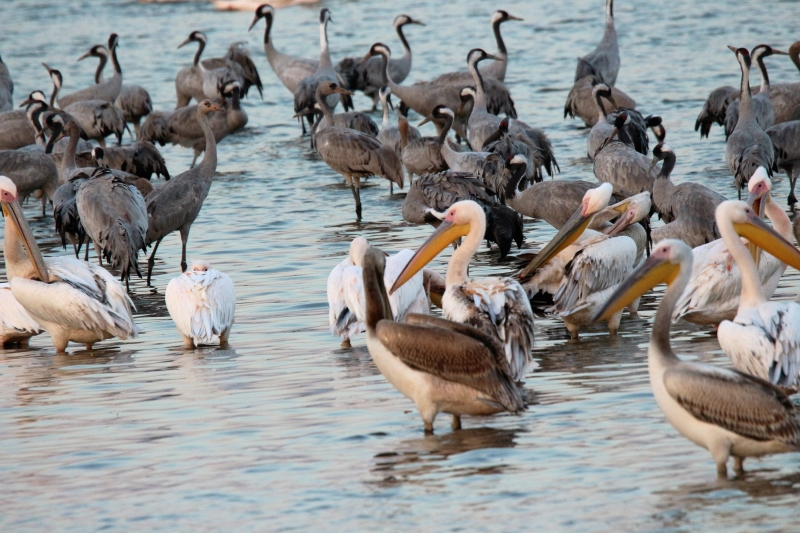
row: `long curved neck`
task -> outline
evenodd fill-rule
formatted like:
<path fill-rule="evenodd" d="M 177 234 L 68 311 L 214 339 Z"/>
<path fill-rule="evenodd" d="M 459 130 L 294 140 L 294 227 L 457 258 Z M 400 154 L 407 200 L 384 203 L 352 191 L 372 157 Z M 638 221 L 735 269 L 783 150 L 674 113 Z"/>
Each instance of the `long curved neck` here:
<path fill-rule="evenodd" d="M 59 92 L 60 89 L 58 85 L 54 81 L 53 88 L 49 102 L 50 107 L 56 108 L 57 96 Z"/>
<path fill-rule="evenodd" d="M 205 42 L 202 40 L 198 40 L 198 47 L 193 60 L 193 66 L 198 66 L 200 62 L 200 59 L 205 47 Z M 269 30 L 269 24 L 267 27 L 268 27 Z"/>
<path fill-rule="evenodd" d="M 77 165 L 75 157 L 76 155 L 77 147 L 80 137 L 77 132 L 74 132 L 70 135 L 67 147 L 64 152 L 61 165 L 62 174 L 64 175 L 64 179 L 67 179 L 68 174 L 77 169 Z"/>
<path fill-rule="evenodd" d="M 316 94 L 316 99 L 317 103 L 320 107 L 324 116 L 328 119 L 328 125 L 333 127 L 333 108 L 328 104 L 327 100 L 327 96 L 322 93 L 322 85 L 320 84 L 317 89 Z"/>
<path fill-rule="evenodd" d="M 670 330 L 673 311 L 688 283 L 691 276 L 691 255 L 681 264 L 679 274 L 668 286 L 656 312 L 651 333 L 651 347 L 655 347 L 658 355 L 662 363 L 671 364 L 679 362 L 679 360 L 672 350 L 670 342 Z M 649 351 L 652 355 L 653 350 Z"/>
<path fill-rule="evenodd" d="M 476 87 L 476 94 L 474 99 L 473 110 L 483 111 L 486 112 L 486 101 L 484 84 L 482 76 L 477 66 L 477 62 L 471 61 L 468 65 L 470 71 L 473 77 Z"/>
<path fill-rule="evenodd" d="M 389 113 L 388 104 L 387 100 L 386 100 L 382 98 L 381 100 L 382 104 L 382 110 L 383 114 L 382 121 L 382 127 L 384 128 L 389 126 Z"/>
<path fill-rule="evenodd" d="M 775 201 L 771 201 L 767 203 L 765 210 L 766 215 L 772 223 L 774 229 L 783 237 L 788 241 L 792 242 L 793 235 L 791 222 L 786 212 L 775 202 Z"/>
<path fill-rule="evenodd" d="M 118 60 L 116 50 L 116 45 L 110 51 L 112 63 L 114 70 L 115 76 L 121 76 L 122 72 L 121 67 Z"/>
<path fill-rule="evenodd" d="M 99 57 L 99 62 L 95 74 L 95 83 L 98 84 L 102 82 L 103 78 L 102 73 L 108 61 L 108 57 L 104 54 L 100 54 Z"/>
<path fill-rule="evenodd" d="M 332 66 L 328 45 L 327 30 L 327 21 L 320 24 L 320 58 L 319 63 L 320 67 L 328 67 Z"/>
<path fill-rule="evenodd" d="M 200 124 L 205 137 L 205 147 L 203 160 L 199 166 L 211 171 L 207 172 L 209 178 L 209 182 L 212 178 L 217 164 L 217 154 L 215 137 L 209 123 L 207 114 L 198 113 L 198 121 Z"/>
<path fill-rule="evenodd" d="M 45 146 L 45 154 L 51 154 L 53 150 L 55 143 L 61 132 L 61 129 L 53 127 L 51 130 L 51 134 Z"/>
<path fill-rule="evenodd" d="M 447 136 L 452 126 L 453 122 L 453 118 L 448 115 L 445 116 L 444 125 L 441 131 L 438 136 L 438 140 L 440 144 L 444 144 Z"/>
<path fill-rule="evenodd" d="M 382 84 L 389 86 L 394 93 L 399 87 L 391 78 L 389 72 L 388 66 L 390 58 L 390 55 L 384 53 L 380 53 L 382 64 Z"/>
<path fill-rule="evenodd" d="M 273 20 L 272 14 L 268 14 L 264 17 L 266 24 L 263 40 L 264 46 L 271 45 L 270 34 L 271 36 L 271 31 Z"/>
<path fill-rule="evenodd" d="M 659 172 L 658 178 L 666 181 L 670 180 L 671 173 L 675 167 L 676 161 L 676 157 L 674 153 L 668 152 L 663 159 L 660 174 Z"/>
<path fill-rule="evenodd" d="M 410 58 L 411 52 L 410 46 L 406 39 L 404 35 L 403 28 L 402 30 L 403 25 L 397 25 L 396 28 L 396 32 L 401 42 L 404 51 L 403 58 Z"/>
<path fill-rule="evenodd" d="M 601 122 L 605 120 L 607 116 L 607 113 L 604 107 L 603 100 L 602 96 L 598 92 L 595 96 L 597 106 L 599 110 L 599 114 L 598 118 Z"/>
<path fill-rule="evenodd" d="M 751 95 L 749 81 L 750 68 L 744 60 L 740 58 L 741 72 L 742 71 L 740 89 L 740 104 L 739 108 L 740 118 L 745 116 L 750 117 L 752 116 L 751 100 Z"/>
<path fill-rule="evenodd" d="M 739 309 L 742 309 L 754 307 L 766 301 L 763 295 L 761 283 L 756 266 L 748 250 L 742 242 L 735 230 L 732 221 L 728 220 L 724 220 L 720 224 L 718 219 L 718 226 L 719 232 L 729 252 L 735 261 L 739 268 L 742 276 L 742 289 L 740 299 Z"/>
<path fill-rule="evenodd" d="M 760 93 L 765 93 L 768 97 L 769 95 L 770 84 L 767 70 L 764 61 L 763 55 L 759 54 L 756 58 L 757 64 L 759 71 L 761 80 Z"/>
<path fill-rule="evenodd" d="M 470 261 L 479 248 L 485 233 L 486 224 L 484 219 L 479 220 L 474 220 L 470 222 L 470 231 L 464 239 L 461 244 L 453 253 L 450 259 L 446 275 L 446 286 L 463 284 L 468 281 L 468 269 Z"/>
<path fill-rule="evenodd" d="M 505 46 L 504 41 L 501 34 L 500 27 L 503 21 L 499 19 L 494 21 L 492 25 L 498 51 L 496 55 L 504 60 L 507 58 L 507 50 Z"/>

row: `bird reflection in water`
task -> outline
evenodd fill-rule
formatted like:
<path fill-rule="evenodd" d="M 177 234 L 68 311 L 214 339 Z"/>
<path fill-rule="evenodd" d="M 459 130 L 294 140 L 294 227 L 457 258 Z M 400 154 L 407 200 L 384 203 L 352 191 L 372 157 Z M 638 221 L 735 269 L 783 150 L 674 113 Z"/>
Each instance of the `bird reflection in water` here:
<path fill-rule="evenodd" d="M 422 438 L 409 439 L 399 443 L 396 450 L 377 454 L 374 459 L 374 463 L 370 471 L 381 478 L 377 483 L 381 485 L 390 486 L 395 483 L 420 481 L 422 477 L 434 475 L 446 477 L 501 474 L 508 466 L 504 464 L 487 464 L 482 462 L 480 466 L 468 467 L 461 465 L 448 467 L 446 460 L 452 456 L 477 450 L 515 447 L 517 434 L 524 431 L 517 429 L 498 429 L 487 427 L 480 427 L 455 431 L 441 435 L 427 435 Z"/>

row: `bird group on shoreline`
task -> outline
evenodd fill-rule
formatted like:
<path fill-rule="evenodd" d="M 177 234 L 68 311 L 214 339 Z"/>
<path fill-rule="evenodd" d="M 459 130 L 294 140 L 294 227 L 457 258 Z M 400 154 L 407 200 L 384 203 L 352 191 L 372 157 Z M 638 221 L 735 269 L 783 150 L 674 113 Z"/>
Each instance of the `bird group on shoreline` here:
<path fill-rule="evenodd" d="M 374 43 L 363 55 L 332 62 L 327 32 L 333 14 L 326 7 L 319 12 L 320 52 L 315 60 L 280 53 L 271 37 L 277 11 L 267 3 L 258 7 L 248 32 L 264 20 L 263 48 L 271 69 L 294 98 L 293 112 L 318 155 L 352 190 L 357 220 L 362 219 L 361 182 L 379 176 L 407 191 L 400 214 L 405 221 L 435 228 L 420 248 L 388 255 L 358 236 L 328 278 L 329 326 L 347 347 L 362 331 L 375 365 L 391 384 L 415 403 L 427 432 L 433 432 L 437 413 L 451 414 L 453 429 L 460 429 L 463 417 L 523 412 L 531 401 L 523 382 L 533 369 L 534 324 L 537 313 L 558 316 L 575 340 L 583 329 L 604 321 L 613 336 L 621 326 L 625 309 L 635 318 L 641 296 L 661 282 L 668 284 L 654 320 L 648 356 L 651 387 L 668 421 L 689 440 L 709 450 L 722 477 L 730 456 L 741 473 L 745 458 L 800 450 L 800 414 L 787 396 L 800 390 L 800 303 L 770 301 L 787 264 L 800 269 L 800 252 L 792 243 L 800 229 L 772 197 L 772 178 L 777 171 L 789 175 L 791 209 L 800 161 L 800 83 L 770 84 L 764 58 L 788 54 L 800 70 L 800 41 L 784 52 L 763 44 L 750 49 L 731 47 L 741 71 L 741 86 L 713 90 L 694 127 L 707 137 L 714 121 L 726 128 L 726 163 L 740 196 L 730 201 L 700 183 L 671 181 L 677 159 L 660 116 L 637 111 L 635 100 L 615 86 L 620 64 L 612 0 L 605 0 L 605 31 L 596 49 L 579 59 L 563 113 L 590 126 L 586 149 L 597 181 L 552 179 L 561 170 L 546 132 L 520 120 L 505 78 L 510 59 L 500 25 L 522 19 L 498 9 L 490 20 L 498 51 L 468 50 L 465 70 L 445 73 L 430 81 L 403 85 L 412 68 L 412 52 L 404 28 L 425 23 L 405 13 L 392 22 L 404 52 L 398 58 L 385 43 Z M 17 111 L 10 109 L 14 84 L 0 60 L 0 201 L 5 219 L 4 253 L 8 283 L 0 284 L 0 342 L 23 344 L 45 329 L 60 353 L 72 342 L 91 346 L 105 339 L 136 337 L 135 309 L 126 289 L 131 274 L 143 277 L 138 254 L 151 248 L 145 275 L 150 287 L 157 249 L 167 234 L 180 232 L 182 274 L 167 285 L 165 302 L 186 347 L 228 341 L 234 319 L 235 295 L 232 280 L 202 260 L 187 264 L 188 233 L 210 191 L 217 164 L 217 143 L 245 127 L 249 119 L 239 103 L 254 87 L 261 95 L 262 81 L 250 53 L 237 42 L 222 57 L 202 59 L 207 35 L 195 30 L 178 47 L 197 43 L 193 61 L 175 76 L 177 106 L 171 111 L 155 111 L 143 87 L 123 84 L 116 33 L 79 58 L 98 58 L 94 85 L 62 96 L 63 75 L 45 64 L 53 89 L 49 101 L 41 90 L 32 92 Z M 512 276 L 470 279 L 469 264 L 484 240 L 503 260 L 513 246 L 524 242 L 523 217 L 545 220 L 559 231 L 538 253 Z M 681 361 L 670 348 L 670 325 L 679 320 L 717 327 L 718 340 L 736 370 Z M 43 258 L 19 204 L 30 196 L 52 204 L 56 231 L 76 257 Z M 169 143 L 194 150 L 190 169 L 171 176 L 156 146 Z M 382 109 L 382 123 L 352 109 L 357 90 Z M 436 127 L 436 136 L 424 136 L 408 122 L 411 110 Z M 444 276 L 427 265 L 451 244 L 454 249 Z M 754 59 L 763 81 L 757 91 L 748 82 Z M 133 124 L 136 142 L 120 145 L 128 123 Z M 651 230 L 649 220 L 656 213 L 665 224 Z M 100 265 L 87 262 L 91 241 Z M 396 124 L 391 119 L 392 97 L 398 100 Z M 101 76 L 108 61 L 114 69 L 111 79 Z M 150 184 L 152 174 L 165 177 L 164 183 Z M 117 146 L 105 145 L 107 136 L 117 137 Z M 432 305 L 442 309 L 442 317 L 431 314 Z"/>

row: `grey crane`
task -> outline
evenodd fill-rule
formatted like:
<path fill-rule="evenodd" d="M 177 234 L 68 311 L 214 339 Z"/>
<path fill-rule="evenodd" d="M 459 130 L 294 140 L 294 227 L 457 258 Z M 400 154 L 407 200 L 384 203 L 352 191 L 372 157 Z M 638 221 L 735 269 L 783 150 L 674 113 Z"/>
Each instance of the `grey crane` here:
<path fill-rule="evenodd" d="M 265 54 L 273 71 L 281 82 L 290 92 L 294 93 L 297 87 L 302 80 L 314 74 L 318 67 L 318 59 L 300 58 L 279 52 L 274 45 L 271 34 L 275 16 L 275 9 L 268 4 L 262 4 L 255 10 L 255 17 L 247 31 L 251 31 L 261 18 L 265 19 L 266 25 L 263 41 Z"/>
<path fill-rule="evenodd" d="M 625 126 L 631 122 L 627 113 L 621 111 L 615 120 L 614 128 L 605 143 L 595 155 L 593 171 L 600 183 L 611 183 L 614 193 L 623 197 L 630 197 L 645 191 L 652 192 L 657 173 L 651 165 L 651 159 L 631 148 L 633 143 L 628 134 Z M 616 135 L 617 139 L 613 140 Z"/>
<path fill-rule="evenodd" d="M 593 161 L 595 153 L 601 148 L 613 129 L 615 120 L 620 111 L 624 111 L 631 120 L 625 127 L 632 147 L 638 152 L 647 155 L 649 148 L 649 140 L 646 130 L 651 127 L 659 141 L 663 141 L 666 134 L 661 117 L 657 115 L 642 116 L 640 112 L 634 109 L 621 108 L 617 111 L 606 113 L 603 101 L 605 99 L 615 106 L 610 88 L 605 84 L 599 83 L 593 88 L 593 93 L 602 116 L 598 116 L 598 122 L 592 127 L 587 138 L 587 157 Z"/>
<path fill-rule="evenodd" d="M 114 70 L 114 74 L 111 78 L 100 83 L 95 84 L 73 93 L 58 97 L 57 92 L 51 100 L 50 106 L 54 105 L 53 99 L 57 98 L 58 105 L 65 110 L 69 106 L 75 103 L 83 101 L 93 101 L 97 100 L 112 103 L 116 100 L 120 93 L 122 86 L 122 71 L 115 51 L 119 41 L 117 34 L 111 34 L 108 41 L 108 50 L 110 54 Z M 102 53 L 102 45 L 96 45 L 88 52 L 78 59 L 79 61 L 92 56 L 96 57 Z M 45 66 L 53 78 L 53 72 L 45 63 Z M 58 89 L 61 89 L 61 80 L 59 79 Z"/>
<path fill-rule="evenodd" d="M 728 138 L 726 146 L 726 162 L 730 171 L 734 176 L 738 195 L 741 197 L 741 189 L 746 187 L 748 181 L 758 167 L 763 166 L 771 177 L 774 164 L 774 153 L 771 139 L 758 124 L 755 118 L 752 106 L 752 100 L 748 81 L 751 63 L 751 58 L 749 52 L 743 48 L 728 47 L 735 53 L 740 65 L 742 74 L 740 93 L 739 118 L 735 130 Z"/>
<path fill-rule="evenodd" d="M 14 87 L 12 79 L 7 66 L 0 57 L 0 112 L 4 112 L 13 109 L 13 91 Z"/>
<path fill-rule="evenodd" d="M 401 157 L 403 147 L 412 141 L 417 139 L 421 136 L 418 130 L 408 124 L 407 117 L 403 114 L 404 106 L 401 105 L 398 109 L 398 124 L 394 125 L 389 122 L 389 109 L 393 106 L 390 99 L 391 93 L 391 89 L 387 86 L 383 86 L 378 93 L 381 101 L 383 114 L 382 123 L 378 131 L 377 139 L 383 144 L 393 148 L 399 157 Z"/>
<path fill-rule="evenodd" d="M 757 93 L 752 95 L 751 106 L 757 123 L 765 130 L 775 124 L 775 113 L 771 101 L 771 90 L 769 77 L 763 58 L 773 55 L 787 55 L 789 53 L 774 49 L 767 45 L 761 44 L 751 49 L 751 61 L 755 60 L 759 70 L 761 79 L 761 84 Z M 724 126 L 726 138 L 733 132 L 738 121 L 740 99 L 731 102 L 727 108 Z"/>
<path fill-rule="evenodd" d="M 216 141 L 208 119 L 209 113 L 222 110 L 218 105 L 207 99 L 201 101 L 196 108 L 196 119 L 203 131 L 205 140 L 204 157 L 200 164 L 182 172 L 148 195 L 146 202 L 148 218 L 148 227 L 146 237 L 146 245 L 155 244 L 148 260 L 147 283 L 149 287 L 157 250 L 163 238 L 175 231 L 179 231 L 182 243 L 181 267 L 183 272 L 187 269 L 186 256 L 186 247 L 191 226 L 197 217 L 210 190 L 217 163 Z"/>
<path fill-rule="evenodd" d="M 17 109 L 0 113 L 0 150 L 15 150 L 35 143 L 37 131 L 29 118 L 29 114 L 48 109 L 44 94 L 40 91 L 33 91 L 28 98 L 19 107 L 27 106 L 25 110 Z"/>
<path fill-rule="evenodd" d="M 331 21 L 331 14 L 327 8 L 323 8 L 320 12 L 320 57 L 317 69 L 312 75 L 305 78 L 299 83 L 294 92 L 294 113 L 303 113 L 312 125 L 311 119 L 316 101 L 316 91 L 319 84 L 323 82 L 337 83 L 339 80 L 332 64 L 329 51 L 327 33 L 327 26 Z M 339 95 L 335 94 L 328 97 L 330 106 L 335 107 L 339 100 Z"/>
<path fill-rule="evenodd" d="M 77 208 L 76 195 L 82 181 L 88 177 L 86 174 L 81 173 L 73 179 L 59 186 L 54 194 L 53 205 L 53 215 L 55 223 L 55 228 L 61 239 L 63 248 L 66 250 L 67 241 L 71 243 L 77 259 L 84 243 L 87 244 L 86 257 L 88 261 L 88 244 L 85 231 L 81 223 Z"/>
<path fill-rule="evenodd" d="M 534 161 L 534 154 L 527 143 L 517 139 L 518 133 L 509 133 L 510 121 L 509 117 L 504 117 L 498 125 L 497 131 L 486 139 L 481 150 L 484 152 L 494 153 L 499 155 L 503 161 L 508 161 L 515 156 L 519 155 L 524 158 L 527 163 L 525 176 L 520 184 L 520 188 L 523 189 L 530 183 L 537 181 L 541 181 L 541 175 L 534 175 L 535 170 L 540 172 L 543 165 L 543 160 L 540 153 L 536 154 L 537 162 Z M 473 89 L 465 88 L 465 91 Z"/>
<path fill-rule="evenodd" d="M 695 131 L 700 131 L 701 138 L 708 137 L 713 124 L 724 125 L 728 107 L 735 100 L 739 98 L 740 90 L 731 86 L 723 86 L 712 90 L 696 120 L 695 127 Z M 751 93 L 756 94 L 759 88 L 751 88 Z"/>
<path fill-rule="evenodd" d="M 129 145 L 105 147 L 104 152 L 104 162 L 109 168 L 124 171 L 147 180 L 151 179 L 153 173 L 169 181 L 170 177 L 164 158 L 151 142 L 141 140 Z"/>
<path fill-rule="evenodd" d="M 384 145 L 374 137 L 352 129 L 339 127 L 330 127 L 317 134 L 316 141 L 316 149 L 326 164 L 339 174 L 343 175 L 353 194 L 355 200 L 357 220 L 361 220 L 362 210 L 360 195 L 360 181 L 362 177 L 380 176 L 390 181 L 390 193 L 392 189 L 392 184 L 397 183 L 402 190 L 404 184 L 404 180 L 401 163 L 393 148 Z"/>
<path fill-rule="evenodd" d="M 316 96 L 317 106 L 322 112 L 322 117 L 313 125 L 311 134 L 312 140 L 312 147 L 315 147 L 316 136 L 325 129 L 329 127 L 342 127 L 356 130 L 371 136 L 377 136 L 379 131 L 378 127 L 371 118 L 363 113 L 354 111 L 334 114 L 333 109 L 328 102 L 328 96 L 338 94 L 350 96 L 352 92 L 345 89 L 332 82 L 321 82 L 316 89 Z"/>
<path fill-rule="evenodd" d="M 792 209 L 797 201 L 794 191 L 798 175 L 800 175 L 800 120 L 793 120 L 775 125 L 765 131 L 772 143 L 776 160 L 776 166 L 785 172 L 789 178 L 790 182 L 790 193 L 788 199 L 789 204 Z"/>
<path fill-rule="evenodd" d="M 520 248 L 524 240 L 522 221 L 520 216 L 510 208 L 496 201 L 492 192 L 487 191 L 487 185 L 470 173 L 448 171 L 424 174 L 411 184 L 402 207 L 403 219 L 413 224 L 430 224 L 438 227 L 441 221 L 439 216 L 455 203 L 464 200 L 473 200 L 483 207 L 486 218 L 486 226 L 485 239 L 498 245 L 501 260 L 505 258 L 515 241 Z M 515 188 L 517 183 L 510 179 L 508 188 Z"/>
<path fill-rule="evenodd" d="M 42 214 L 44 217 L 46 204 L 48 200 L 52 201 L 58 185 L 58 170 L 50 155 L 42 151 L 34 150 L 0 150 L 0 174 L 5 175 L 13 181 L 17 188 L 18 194 L 24 198 L 39 189 L 43 191 L 42 200 Z"/>
<path fill-rule="evenodd" d="M 215 98 L 221 96 L 221 89 L 227 81 L 239 81 L 242 98 L 249 92 L 250 87 L 255 86 L 261 95 L 263 89 L 259 74 L 247 50 L 239 43 L 233 43 L 223 57 L 205 59 L 200 60 L 208 39 L 202 31 L 194 31 L 177 47 L 180 48 L 192 42 L 198 43 L 198 48 L 195 54 L 192 66 L 181 69 L 176 76 L 175 83 L 177 100 L 176 109 L 187 106 L 193 97 L 198 102 L 205 98 Z"/>
<path fill-rule="evenodd" d="M 335 68 L 337 72 L 344 81 L 345 87 L 352 91 L 361 91 L 373 101 L 372 111 L 374 111 L 380 98 L 379 93 L 380 88 L 384 86 L 381 60 L 377 57 L 372 57 L 365 63 L 360 63 L 361 57 L 348 57 L 339 61 Z M 405 14 L 401 14 L 394 18 L 393 26 L 402 44 L 404 54 L 400 57 L 392 59 L 388 65 L 390 76 L 397 83 L 402 83 L 408 75 L 412 66 L 412 51 L 403 32 L 403 27 L 410 24 L 425 25 L 424 23 Z"/>
<path fill-rule="evenodd" d="M 592 52 L 578 59 L 574 80 L 575 83 L 587 76 L 592 76 L 596 80 L 614 88 L 620 65 L 619 52 L 613 14 L 613 0 L 606 0 L 605 11 L 605 30 L 601 41 Z"/>
<path fill-rule="evenodd" d="M 661 219 L 665 222 L 664 226 L 653 229 L 651 233 L 654 243 L 666 239 L 680 239 L 693 248 L 710 242 L 720 238 L 714 215 L 717 206 L 727 199 L 700 183 L 685 182 L 676 185 L 669 179 L 676 163 L 676 155 L 672 148 L 664 143 L 659 143 L 653 150 L 653 167 L 658 161 L 662 161 L 661 171 L 655 181 L 652 193 L 653 204 Z"/>
<path fill-rule="evenodd" d="M 496 10 L 491 17 L 491 23 L 497 46 L 497 51 L 494 55 L 496 61 L 480 66 L 481 74 L 487 78 L 491 78 L 503 82 L 506 74 L 508 62 L 508 56 L 506 47 L 500 31 L 500 25 L 505 22 L 510 21 L 521 21 L 524 19 L 511 15 L 503 10 Z M 446 84 L 463 84 L 468 83 L 473 79 L 470 70 L 463 70 L 444 74 L 431 81 L 431 83 Z"/>
<path fill-rule="evenodd" d="M 402 149 L 401 156 L 402 162 L 408 172 L 410 181 L 413 181 L 413 175 L 419 175 L 447 170 L 448 166 L 442 154 L 441 148 L 445 143 L 454 119 L 454 113 L 448 107 L 439 105 L 435 107 L 430 116 L 423 119 L 418 126 L 421 126 L 427 122 L 432 121 L 437 124 L 437 129 L 441 132 L 436 136 L 423 136 L 410 142 Z"/>
<path fill-rule="evenodd" d="M 193 167 L 206 145 L 204 130 L 197 118 L 198 105 L 191 105 L 165 112 L 155 111 L 149 115 L 142 125 L 138 139 L 163 146 L 167 143 L 177 144 L 194 150 Z M 231 97 L 232 102 L 223 104 L 214 100 L 217 111 L 209 117 L 209 123 L 217 143 L 221 142 L 224 138 L 236 129 L 240 129 L 247 122 L 246 115 L 239 105 L 237 82 L 232 82 L 227 90 Z"/>
<path fill-rule="evenodd" d="M 582 120 L 586 126 L 591 127 L 597 123 L 600 111 L 592 94 L 593 88 L 599 81 L 593 76 L 586 76 L 574 83 L 569 93 L 564 108 L 564 118 L 578 118 Z M 611 92 L 615 105 L 610 107 L 609 111 L 617 111 L 622 108 L 627 109 L 635 109 L 636 103 L 632 98 L 616 87 L 611 87 Z"/>
<path fill-rule="evenodd" d="M 110 167 L 107 163 L 107 152 L 108 148 L 94 147 L 91 152 L 92 159 L 96 167 L 101 168 L 108 169 L 116 179 L 123 181 L 126 185 L 133 185 L 139 192 L 144 199 L 155 189 L 148 179 L 129 173 L 125 171 Z"/>
<path fill-rule="evenodd" d="M 141 275 L 138 265 L 138 250 L 145 251 L 145 238 L 148 228 L 148 215 L 144 199 L 135 186 L 129 185 L 106 168 L 96 168 L 87 179 L 81 181 L 76 194 L 76 203 L 81 225 L 94 244 L 99 260 L 102 258 L 111 263 L 112 268 L 120 272 L 121 279 L 128 286 L 132 269 L 141 279 Z"/>

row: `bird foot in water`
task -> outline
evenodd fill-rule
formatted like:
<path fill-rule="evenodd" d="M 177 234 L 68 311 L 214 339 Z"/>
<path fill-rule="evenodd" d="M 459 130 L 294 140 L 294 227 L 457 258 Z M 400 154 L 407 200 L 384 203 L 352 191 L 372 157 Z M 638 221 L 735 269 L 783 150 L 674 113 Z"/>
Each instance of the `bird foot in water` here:
<path fill-rule="evenodd" d="M 182 272 L 186 272 L 187 268 L 187 263 L 185 261 L 181 261 L 181 264 Z"/>
<path fill-rule="evenodd" d="M 452 430 L 461 430 L 462 428 L 461 421 L 461 417 L 458 415 L 453 415 L 451 426 Z"/>
<path fill-rule="evenodd" d="M 795 204 L 797 203 L 797 199 L 793 192 L 791 193 L 788 198 L 788 201 L 790 209 L 793 209 Z"/>
<path fill-rule="evenodd" d="M 349 339 L 344 339 L 341 343 L 340 347 L 343 348 L 350 348 L 352 347 L 350 339 L 348 338 Z"/>

